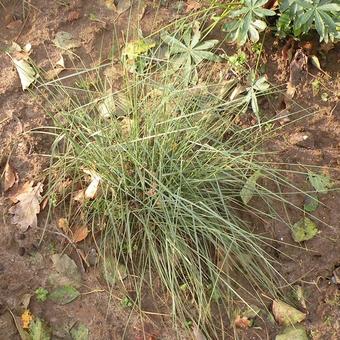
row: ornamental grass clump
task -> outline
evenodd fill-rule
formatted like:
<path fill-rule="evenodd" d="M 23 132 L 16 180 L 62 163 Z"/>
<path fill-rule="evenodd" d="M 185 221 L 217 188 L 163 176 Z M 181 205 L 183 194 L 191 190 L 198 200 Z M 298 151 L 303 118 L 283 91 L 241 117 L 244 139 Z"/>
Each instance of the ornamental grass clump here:
<path fill-rule="evenodd" d="M 176 72 L 167 72 L 172 66 L 172 59 L 154 62 L 156 52 L 144 51 L 138 66 L 131 71 L 131 59 L 128 72 L 122 63 L 124 79 L 120 90 L 112 91 L 106 84 L 99 66 L 97 71 L 98 79 L 92 90 L 76 89 L 59 85 L 54 87 L 54 95 L 66 98 L 68 104 L 53 115 L 56 134 L 50 171 L 50 192 L 55 196 L 54 205 L 64 206 L 70 214 L 70 225 L 81 222 L 91 228 L 100 249 L 105 275 L 111 285 L 120 282 L 134 288 L 136 295 L 134 306 L 142 306 L 143 287 L 150 287 L 154 295 L 166 302 L 174 321 L 191 320 L 209 335 L 227 323 L 216 311 L 228 312 L 233 299 L 244 300 L 252 289 L 276 296 L 279 276 L 273 265 L 274 261 L 270 254 L 271 240 L 257 234 L 245 220 L 244 216 L 275 217 L 272 206 L 274 200 L 289 204 L 279 191 L 271 191 L 262 183 L 270 182 L 276 186 L 289 186 L 283 173 L 276 170 L 263 155 L 261 145 L 268 133 L 265 120 L 252 126 L 242 127 L 238 120 L 251 106 L 246 94 L 235 96 L 236 80 L 211 83 L 202 81 L 189 87 L 187 80 L 188 69 L 177 68 Z M 252 201 L 261 202 L 261 209 L 252 206 Z M 198 67 L 204 67 L 204 60 Z"/>

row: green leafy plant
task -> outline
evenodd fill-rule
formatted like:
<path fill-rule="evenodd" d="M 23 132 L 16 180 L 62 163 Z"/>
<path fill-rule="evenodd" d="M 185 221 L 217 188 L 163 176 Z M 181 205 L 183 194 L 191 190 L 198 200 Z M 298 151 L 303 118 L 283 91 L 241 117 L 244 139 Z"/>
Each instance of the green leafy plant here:
<path fill-rule="evenodd" d="M 265 76 L 259 77 L 261 78 L 256 78 L 254 73 L 252 72 L 251 71 L 249 85 L 246 89 L 246 95 L 244 99 L 246 101 L 247 105 L 250 105 L 254 114 L 255 114 L 258 120 L 259 123 L 260 121 L 259 110 L 258 100 L 258 96 L 263 94 L 269 90 L 270 86 L 265 77 Z"/>
<path fill-rule="evenodd" d="M 35 294 L 37 301 L 42 302 L 46 301 L 48 297 L 49 291 L 42 287 L 39 287 L 39 288 L 35 290 Z"/>
<path fill-rule="evenodd" d="M 329 40 L 333 41 L 340 37 L 339 32 L 340 26 L 339 21 L 340 4 L 331 0 L 283 0 L 280 6 L 280 17 L 277 22 L 277 29 L 281 37 L 291 33 L 296 37 L 298 37 L 309 32 L 311 29 L 315 29 L 318 33 L 320 37 L 320 41 L 328 42 Z"/>
<path fill-rule="evenodd" d="M 244 65 L 247 61 L 247 56 L 245 52 L 241 51 L 239 51 L 239 52 L 235 54 L 230 56 L 226 56 L 226 58 L 228 62 L 235 72 L 242 72 L 244 69 Z"/>
<path fill-rule="evenodd" d="M 46 324 L 44 321 L 37 317 L 35 317 L 33 321 L 30 323 L 29 330 L 29 339 L 36 340 L 50 340 L 51 338 L 51 330 Z"/>
<path fill-rule="evenodd" d="M 131 299 L 129 298 L 131 297 L 125 296 L 121 301 L 121 305 L 126 308 L 128 307 L 132 307 L 133 305 L 133 303 Z"/>
<path fill-rule="evenodd" d="M 155 42 L 151 40 L 144 39 L 135 40 L 130 42 L 126 44 L 122 52 L 122 60 L 125 67 L 129 72 L 137 72 L 142 73 L 145 67 L 146 67 L 147 61 L 145 57 L 149 50 L 155 46 Z"/>
<path fill-rule="evenodd" d="M 231 11 L 229 15 L 232 19 L 223 26 L 223 30 L 227 33 L 227 38 L 232 41 L 240 44 L 241 45 L 245 43 L 249 39 L 254 42 L 257 42 L 259 39 L 259 32 L 264 31 L 267 26 L 265 19 L 267 16 L 271 16 L 275 15 L 275 12 L 271 10 L 263 8 L 263 5 L 268 1 L 264 0 L 243 0 L 241 8 Z"/>
<path fill-rule="evenodd" d="M 174 57 L 171 59 L 172 66 L 172 72 L 176 72 L 180 69 L 182 69 L 184 74 L 184 84 L 195 84 L 198 79 L 198 74 L 197 67 L 203 60 L 216 61 L 221 60 L 217 55 L 210 51 L 218 42 L 218 40 L 213 40 L 201 41 L 201 33 L 198 22 L 194 22 L 192 27 L 186 29 L 182 37 L 178 39 L 176 36 L 165 33 L 161 34 L 161 39 L 170 47 L 170 56 Z"/>

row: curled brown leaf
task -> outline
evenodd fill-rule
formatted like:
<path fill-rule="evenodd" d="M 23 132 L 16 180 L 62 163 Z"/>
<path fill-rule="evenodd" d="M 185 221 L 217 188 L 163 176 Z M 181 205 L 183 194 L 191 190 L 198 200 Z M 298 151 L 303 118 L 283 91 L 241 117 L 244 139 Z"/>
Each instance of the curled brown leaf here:
<path fill-rule="evenodd" d="M 88 236 L 89 232 L 88 228 L 86 226 L 82 226 L 82 227 L 77 228 L 74 233 L 72 239 L 74 243 L 77 243 L 82 241 Z"/>
<path fill-rule="evenodd" d="M 19 179 L 17 172 L 14 169 L 9 163 L 7 163 L 4 170 L 3 184 L 3 188 L 5 192 L 7 191 L 11 188 L 16 184 L 18 183 Z"/>

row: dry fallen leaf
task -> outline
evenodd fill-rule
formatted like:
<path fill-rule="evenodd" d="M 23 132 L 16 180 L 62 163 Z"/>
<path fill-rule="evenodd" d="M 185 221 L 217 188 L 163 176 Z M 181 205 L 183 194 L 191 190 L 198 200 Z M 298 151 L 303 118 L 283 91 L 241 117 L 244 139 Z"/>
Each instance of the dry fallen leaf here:
<path fill-rule="evenodd" d="M 123 118 L 120 122 L 120 126 L 123 137 L 128 138 L 130 135 L 132 128 L 134 122 L 133 119 L 132 119 L 128 117 L 123 117 Z"/>
<path fill-rule="evenodd" d="M 93 199 L 96 195 L 98 188 L 99 182 L 100 184 L 101 177 L 94 172 L 90 170 L 86 170 L 86 168 L 84 171 L 85 173 L 90 175 L 91 177 L 91 182 L 85 191 L 85 195 L 84 195 L 86 199 Z"/>
<path fill-rule="evenodd" d="M 12 60 L 15 66 L 19 76 L 23 90 L 26 90 L 31 84 L 35 82 L 35 81 L 39 76 L 34 69 L 26 60 L 22 59 L 18 60 L 19 59 L 14 59 Z"/>
<path fill-rule="evenodd" d="M 246 329 L 250 327 L 252 323 L 252 321 L 245 316 L 243 316 L 237 315 L 234 321 L 234 323 L 235 327 L 239 328 Z"/>
<path fill-rule="evenodd" d="M 307 57 L 302 49 L 298 49 L 295 53 L 295 54 L 291 63 L 290 64 L 290 72 L 289 81 L 287 85 L 287 94 L 288 98 L 292 99 L 295 93 L 296 88 L 301 82 L 303 75 L 306 74 L 307 65 L 308 57 Z"/>
<path fill-rule="evenodd" d="M 6 26 L 7 29 L 14 30 L 18 30 L 22 25 L 22 20 L 15 20 L 13 21 L 12 21 L 8 24 Z"/>
<path fill-rule="evenodd" d="M 78 227 L 80 228 L 76 229 L 73 235 L 72 239 L 74 243 L 80 242 L 86 238 L 89 233 L 89 231 L 87 227 L 83 226 L 84 227 Z"/>
<path fill-rule="evenodd" d="M 79 190 L 75 192 L 73 196 L 73 198 L 74 200 L 79 202 L 82 203 L 85 201 L 85 194 L 84 190 Z"/>
<path fill-rule="evenodd" d="M 16 197 L 22 193 L 27 192 L 32 187 L 33 183 L 31 182 L 26 182 L 20 186 L 14 190 L 14 191 L 9 197 L 9 198 L 13 203 L 17 203 L 19 201 Z"/>
<path fill-rule="evenodd" d="M 21 316 L 22 328 L 24 329 L 28 329 L 31 321 L 33 320 L 33 317 L 31 313 L 27 308 L 22 314 Z"/>
<path fill-rule="evenodd" d="M 100 177 L 98 176 L 97 176 L 93 178 L 90 184 L 87 188 L 85 192 L 85 198 L 93 199 L 95 197 L 98 187 L 100 181 Z"/>
<path fill-rule="evenodd" d="M 44 78 L 47 80 L 51 80 L 57 77 L 65 68 L 65 64 L 63 56 L 60 57 L 62 58 L 60 58 L 52 69 L 46 72 L 45 73 Z"/>
<path fill-rule="evenodd" d="M 106 0 L 104 1 L 107 8 L 111 10 L 116 10 L 116 7 L 113 0 Z"/>
<path fill-rule="evenodd" d="M 41 193 L 43 189 L 43 184 L 39 182 L 34 188 L 33 186 L 33 182 L 31 182 L 25 186 L 25 191 L 22 191 L 14 196 L 17 202 L 14 206 L 10 208 L 9 212 L 14 215 L 13 218 L 13 223 L 18 225 L 21 232 L 25 232 L 29 227 L 37 227 L 37 215 L 40 211 L 40 207 Z"/>
<path fill-rule="evenodd" d="M 193 0 L 188 0 L 187 3 L 187 4 L 185 12 L 186 13 L 200 9 L 202 6 L 203 5 L 198 2 Z"/>
<path fill-rule="evenodd" d="M 306 314 L 287 304 L 279 300 L 274 300 L 273 303 L 272 307 L 272 311 L 276 321 L 281 325 L 290 326 L 288 325 L 293 325 L 302 321 L 306 318 Z"/>
<path fill-rule="evenodd" d="M 14 59 L 19 60 L 23 59 L 24 60 L 28 60 L 30 55 L 32 51 L 32 45 L 29 43 L 28 43 L 23 47 L 22 47 L 18 44 L 14 42 L 13 41 L 11 46 L 10 46 L 8 50 L 8 54 Z"/>
<path fill-rule="evenodd" d="M 132 5 L 132 1 L 130 0 L 118 0 L 116 7 L 116 10 L 117 14 L 120 14 L 128 10 L 131 6 Z"/>
<path fill-rule="evenodd" d="M 193 331 L 193 338 L 196 340 L 206 340 L 206 338 L 202 332 L 196 324 L 193 328 L 192 333 Z"/>
<path fill-rule="evenodd" d="M 307 335 L 306 330 L 301 326 L 290 326 L 292 327 L 288 327 L 283 330 L 283 333 L 276 335 L 275 340 L 308 340 L 309 338 Z"/>
<path fill-rule="evenodd" d="M 67 21 L 70 23 L 79 19 L 80 17 L 80 12 L 76 10 L 73 10 L 69 12 L 67 17 Z"/>
<path fill-rule="evenodd" d="M 105 118 L 109 118 L 115 114 L 116 108 L 115 101 L 112 94 L 107 94 L 104 99 L 99 102 L 97 106 L 97 109 L 101 117 Z"/>
<path fill-rule="evenodd" d="M 42 211 L 43 210 L 44 210 L 47 205 L 47 204 L 49 201 L 48 197 L 45 197 L 41 203 L 40 206 Z"/>
<path fill-rule="evenodd" d="M 157 192 L 158 184 L 156 182 L 152 182 L 151 187 L 146 193 L 147 195 L 151 197 L 155 195 Z"/>
<path fill-rule="evenodd" d="M 289 63 L 290 63 L 293 56 L 293 53 L 295 45 L 295 41 L 293 38 L 289 38 L 285 44 L 282 50 L 282 57 L 284 64 Z"/>
<path fill-rule="evenodd" d="M 5 192 L 11 188 L 12 188 L 14 184 L 17 184 L 19 180 L 18 175 L 12 166 L 8 163 L 7 163 L 5 167 L 4 172 L 3 187 Z"/>
<path fill-rule="evenodd" d="M 65 218 L 60 218 L 58 221 L 58 228 L 61 229 L 66 235 L 69 231 L 69 224 L 67 219 Z"/>

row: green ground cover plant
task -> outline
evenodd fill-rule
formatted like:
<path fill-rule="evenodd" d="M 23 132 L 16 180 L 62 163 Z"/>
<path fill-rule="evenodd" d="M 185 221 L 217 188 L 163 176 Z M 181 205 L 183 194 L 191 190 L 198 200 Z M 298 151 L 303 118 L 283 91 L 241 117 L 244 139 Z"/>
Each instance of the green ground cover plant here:
<path fill-rule="evenodd" d="M 269 25 L 272 29 L 278 33 L 280 37 L 291 35 L 298 39 L 310 32 L 311 30 L 315 30 L 319 36 L 320 41 L 333 41 L 339 39 L 340 26 L 339 19 L 340 6 L 338 2 L 330 0 L 299 0 L 295 1 L 289 0 L 280 1 L 278 6 L 270 9 L 264 8 L 268 1 L 264 0 L 243 0 L 240 4 L 230 3 L 217 6 L 226 8 L 222 15 L 216 17 L 218 21 L 226 21 L 223 26 L 223 30 L 227 33 L 226 38 L 231 41 L 243 45 L 247 41 L 257 42 L 259 39 L 259 33 L 265 30 L 268 26 L 268 18 L 273 17 Z"/>

